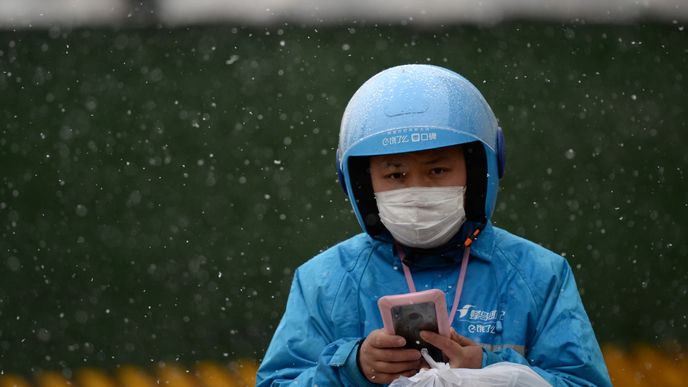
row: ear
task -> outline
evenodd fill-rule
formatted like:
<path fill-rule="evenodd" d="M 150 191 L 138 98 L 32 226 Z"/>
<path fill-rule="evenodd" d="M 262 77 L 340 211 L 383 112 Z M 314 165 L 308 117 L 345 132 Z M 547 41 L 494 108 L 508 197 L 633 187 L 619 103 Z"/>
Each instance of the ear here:
<path fill-rule="evenodd" d="M 348 193 L 347 191 L 343 173 L 341 168 L 341 164 L 340 162 L 341 160 L 340 155 L 341 157 L 341 152 L 339 148 L 338 147 L 335 155 L 336 159 L 336 163 L 337 175 L 338 181 L 346 197 L 347 196 L 348 198 Z"/>
<path fill-rule="evenodd" d="M 501 179 L 504 175 L 505 169 L 506 147 L 503 132 L 501 127 L 497 127 L 496 149 L 497 157 L 498 177 Z"/>

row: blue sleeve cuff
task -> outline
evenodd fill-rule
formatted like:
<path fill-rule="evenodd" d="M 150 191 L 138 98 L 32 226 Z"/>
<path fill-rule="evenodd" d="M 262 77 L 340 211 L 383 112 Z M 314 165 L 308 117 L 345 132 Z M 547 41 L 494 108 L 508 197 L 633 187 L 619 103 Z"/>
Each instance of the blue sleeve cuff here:
<path fill-rule="evenodd" d="M 489 351 L 484 348 L 481 350 L 483 351 L 482 364 L 482 368 L 484 368 L 489 365 L 504 361 L 501 357 L 493 352 Z"/>
<path fill-rule="evenodd" d="M 358 351 L 363 339 L 353 340 L 345 345 L 340 347 L 334 357 L 340 357 L 346 356 L 343 366 L 344 371 L 354 386 L 374 386 L 376 385 L 367 380 L 358 367 Z"/>

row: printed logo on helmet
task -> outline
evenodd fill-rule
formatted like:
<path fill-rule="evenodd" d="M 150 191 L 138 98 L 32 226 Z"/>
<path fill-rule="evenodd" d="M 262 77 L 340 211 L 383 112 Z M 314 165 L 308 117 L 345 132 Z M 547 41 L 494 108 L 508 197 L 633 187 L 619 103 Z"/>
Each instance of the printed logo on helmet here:
<path fill-rule="evenodd" d="M 389 132 L 390 135 L 383 138 L 382 140 L 382 144 L 385 148 L 390 145 L 394 145 L 406 143 L 413 143 L 437 140 L 437 132 L 429 132 L 429 129 L 408 129 L 393 130 Z M 422 131 L 419 134 L 418 131 Z"/>

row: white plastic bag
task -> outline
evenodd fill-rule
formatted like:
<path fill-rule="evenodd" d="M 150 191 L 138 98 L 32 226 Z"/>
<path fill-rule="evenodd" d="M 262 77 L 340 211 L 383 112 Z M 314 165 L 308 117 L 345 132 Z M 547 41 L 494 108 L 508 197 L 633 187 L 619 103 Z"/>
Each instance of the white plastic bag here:
<path fill-rule="evenodd" d="M 391 383 L 389 387 L 453 387 L 457 386 L 468 387 L 550 387 L 549 383 L 527 366 L 519 364 L 506 362 L 496 363 L 481 369 L 450 368 L 448 364 L 440 362 L 434 362 L 425 350 L 421 350 L 423 356 L 432 368 L 422 370 L 411 378 L 401 377 Z"/>

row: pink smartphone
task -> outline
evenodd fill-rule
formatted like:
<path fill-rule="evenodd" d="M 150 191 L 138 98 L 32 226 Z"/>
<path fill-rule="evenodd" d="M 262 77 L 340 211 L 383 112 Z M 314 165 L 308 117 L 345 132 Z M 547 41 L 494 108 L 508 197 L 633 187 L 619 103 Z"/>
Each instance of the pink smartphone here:
<path fill-rule="evenodd" d="M 420 330 L 433 331 L 447 337 L 451 336 L 444 292 L 437 289 L 433 289 L 425 291 L 398 295 L 384 296 L 378 300 L 378 304 L 384 325 L 384 329 L 387 333 L 401 336 L 406 339 L 406 347 L 416 349 L 427 348 L 431 356 L 438 361 L 443 361 L 442 351 L 420 339 Z"/>

